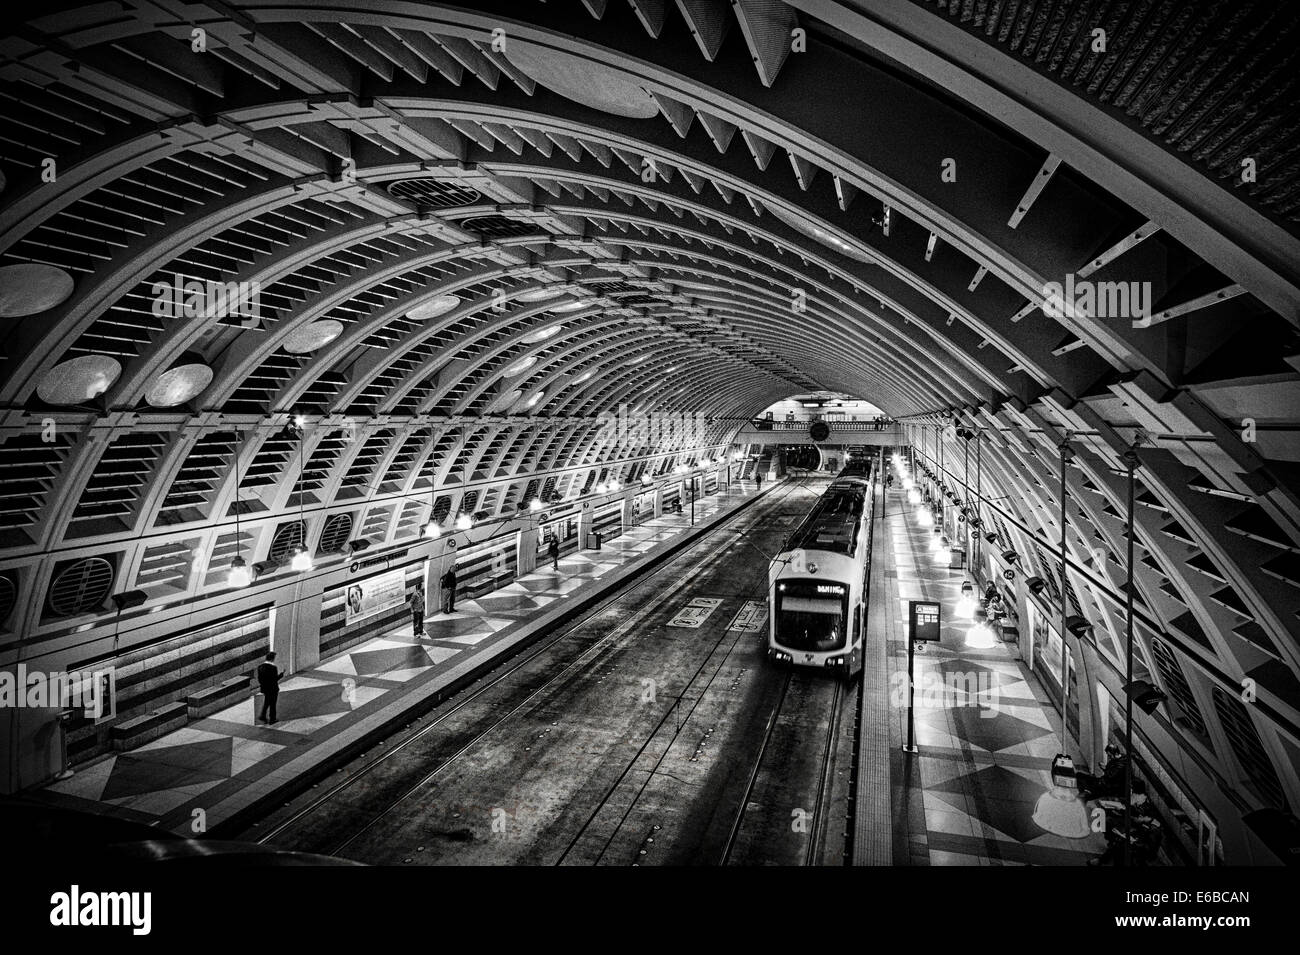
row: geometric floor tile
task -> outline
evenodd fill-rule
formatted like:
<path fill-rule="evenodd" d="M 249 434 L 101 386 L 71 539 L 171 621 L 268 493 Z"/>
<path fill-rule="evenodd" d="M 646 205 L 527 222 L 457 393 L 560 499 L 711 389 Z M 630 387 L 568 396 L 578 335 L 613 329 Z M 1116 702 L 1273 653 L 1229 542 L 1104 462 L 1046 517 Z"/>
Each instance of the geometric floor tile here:
<path fill-rule="evenodd" d="M 126 753 L 118 756 L 100 799 L 111 800 L 182 786 L 228 779 L 232 774 L 233 738 L 221 737 L 215 739 Z"/>
<path fill-rule="evenodd" d="M 403 647 L 352 652 L 350 656 L 358 676 L 373 675 L 393 670 L 426 667 L 432 665 L 432 661 L 421 646 L 408 645 Z"/>

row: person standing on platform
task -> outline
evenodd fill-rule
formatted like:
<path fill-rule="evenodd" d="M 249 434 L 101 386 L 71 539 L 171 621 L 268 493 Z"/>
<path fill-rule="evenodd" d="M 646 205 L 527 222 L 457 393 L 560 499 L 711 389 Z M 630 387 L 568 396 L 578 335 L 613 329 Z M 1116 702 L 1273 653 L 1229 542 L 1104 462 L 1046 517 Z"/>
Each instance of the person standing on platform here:
<path fill-rule="evenodd" d="M 443 597 L 443 613 L 454 613 L 457 583 L 456 565 L 452 563 L 440 579 Z"/>
<path fill-rule="evenodd" d="M 553 570 L 558 572 L 558 562 L 560 555 L 560 550 L 556 536 L 551 536 L 548 543 L 547 552 L 549 558 L 552 562 Z"/>
<path fill-rule="evenodd" d="M 761 490 L 762 478 L 762 473 L 756 470 L 754 479 L 755 481 L 756 492 Z"/>
<path fill-rule="evenodd" d="M 275 666 L 276 653 L 271 651 L 266 654 L 265 661 L 256 668 L 256 678 L 264 699 L 259 721 L 270 724 L 276 724 L 277 718 L 278 683 L 284 674 Z"/>
<path fill-rule="evenodd" d="M 417 639 L 425 635 L 424 624 L 426 605 L 426 598 L 422 581 L 417 581 L 412 591 L 406 598 L 412 614 L 413 637 Z"/>

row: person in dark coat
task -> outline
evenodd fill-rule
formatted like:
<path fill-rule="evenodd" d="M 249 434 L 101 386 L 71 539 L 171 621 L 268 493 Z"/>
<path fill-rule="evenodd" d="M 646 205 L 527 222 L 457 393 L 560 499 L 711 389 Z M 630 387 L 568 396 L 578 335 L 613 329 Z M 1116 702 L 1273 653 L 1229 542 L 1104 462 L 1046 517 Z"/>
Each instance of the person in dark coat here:
<path fill-rule="evenodd" d="M 457 583 L 456 565 L 452 563 L 441 577 L 440 584 L 442 589 L 443 607 L 443 613 L 455 613 L 455 603 Z"/>
<path fill-rule="evenodd" d="M 281 671 L 275 666 L 276 653 L 272 650 L 266 654 L 265 661 L 257 667 L 255 673 L 258 684 L 264 698 L 262 710 L 259 718 L 261 722 L 272 724 L 277 722 L 276 706 L 279 692 L 278 684 L 283 675 Z"/>
<path fill-rule="evenodd" d="M 426 601 L 423 582 L 417 581 L 412 591 L 406 598 L 412 614 L 413 636 L 418 638 L 425 635 L 424 624 Z"/>
<path fill-rule="evenodd" d="M 558 542 L 556 538 L 552 536 L 549 541 L 547 549 L 548 558 L 552 561 L 553 566 L 553 570 L 558 571 L 558 562 L 560 555 L 560 550 Z"/>

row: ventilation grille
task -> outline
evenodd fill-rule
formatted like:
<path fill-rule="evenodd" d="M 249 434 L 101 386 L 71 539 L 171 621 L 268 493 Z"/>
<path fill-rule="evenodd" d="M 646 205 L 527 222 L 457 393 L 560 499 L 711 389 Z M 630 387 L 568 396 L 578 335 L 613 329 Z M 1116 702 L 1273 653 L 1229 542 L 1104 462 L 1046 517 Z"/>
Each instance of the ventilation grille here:
<path fill-rule="evenodd" d="M 405 503 L 402 509 L 395 535 L 395 539 L 400 539 L 420 534 L 423 514 L 425 505 L 421 502 L 412 500 Z"/>
<path fill-rule="evenodd" d="M 360 536 L 378 543 L 383 543 L 387 536 L 387 525 L 393 509 L 392 504 L 380 507 L 373 508 L 367 513 L 363 523 Z"/>
<path fill-rule="evenodd" d="M 58 617 L 70 617 L 100 609 L 109 596 L 114 581 L 115 571 L 112 563 L 101 557 L 90 557 L 74 561 L 56 573 L 49 590 L 47 603 L 52 614 Z"/>
<path fill-rule="evenodd" d="M 503 216 L 492 215 L 469 218 L 461 221 L 458 225 L 466 231 L 484 238 L 493 239 L 512 238 L 545 235 L 543 231 L 532 224 L 507 218 Z"/>
<path fill-rule="evenodd" d="M 276 530 L 268 554 L 268 560 L 277 564 L 286 562 L 302 544 L 305 537 L 305 525 L 301 520 L 280 524 Z"/>
<path fill-rule="evenodd" d="M 78 537 L 119 530 L 129 526 L 144 487 L 153 471 L 166 438 L 159 433 L 124 434 L 115 439 L 105 451 L 86 484 L 70 520 L 66 537 Z"/>
<path fill-rule="evenodd" d="M 383 429 L 368 438 L 348 468 L 340 486 L 338 498 L 363 496 L 367 493 L 380 461 L 394 435 L 392 429 Z"/>
<path fill-rule="evenodd" d="M 24 533 L 13 533 L 34 524 L 41 513 L 47 495 L 65 455 L 68 439 L 59 431 L 54 442 L 43 442 L 41 434 L 25 433 L 16 435 L 0 445 L 0 542 L 28 542 Z"/>
<path fill-rule="evenodd" d="M 183 592 L 188 588 L 193 565 L 193 557 L 199 545 L 197 538 L 155 545 L 147 549 L 136 577 L 136 588 L 153 593 L 172 593 Z"/>
<path fill-rule="evenodd" d="M 17 590 L 16 579 L 12 573 L 0 574 L 0 627 L 5 627 L 16 604 Z"/>
<path fill-rule="evenodd" d="M 237 556 L 241 556 L 246 562 L 250 559 L 252 546 L 256 537 L 254 533 L 240 529 L 240 533 L 231 532 L 220 535 L 213 547 L 204 581 L 204 586 L 224 585 L 232 560 Z"/>
<path fill-rule="evenodd" d="M 1177 720 L 1203 740 L 1208 741 L 1209 737 L 1207 728 L 1201 716 L 1190 686 L 1184 675 L 1175 655 L 1162 641 L 1152 640 L 1151 645 L 1155 666 L 1163 681 L 1165 689 L 1176 704 L 1179 711 Z"/>
<path fill-rule="evenodd" d="M 235 448 L 235 434 L 228 432 L 214 432 L 201 436 L 192 447 L 164 499 L 156 523 L 162 525 L 182 523 L 201 519 L 209 513 L 215 491 L 230 461 Z"/>
<path fill-rule="evenodd" d="M 483 199 L 482 194 L 470 188 L 447 182 L 426 178 L 415 178 L 395 181 L 387 185 L 387 191 L 393 196 L 416 204 L 437 208 L 447 208 L 474 204 Z"/>
<path fill-rule="evenodd" d="M 318 553 L 327 554 L 337 553 L 343 550 L 350 537 L 353 524 L 352 514 L 336 514 L 331 516 L 325 521 L 318 547 Z"/>
<path fill-rule="evenodd" d="M 1271 807 L 1285 808 L 1285 801 L 1280 782 L 1264 749 L 1258 734 L 1243 703 L 1217 686 L 1211 691 L 1215 709 L 1225 733 L 1244 773 L 1254 785 L 1263 801 Z"/>

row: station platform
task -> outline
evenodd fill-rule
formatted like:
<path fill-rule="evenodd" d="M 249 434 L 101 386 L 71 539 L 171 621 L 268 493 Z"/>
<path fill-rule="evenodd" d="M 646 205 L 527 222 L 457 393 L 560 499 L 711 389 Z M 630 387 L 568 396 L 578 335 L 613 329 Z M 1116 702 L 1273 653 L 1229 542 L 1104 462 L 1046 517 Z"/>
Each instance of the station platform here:
<path fill-rule="evenodd" d="M 409 622 L 283 680 L 275 725 L 258 724 L 252 697 L 131 751 L 107 755 L 78 768 L 74 776 L 22 794 L 23 798 L 115 816 L 189 836 L 239 828 L 250 814 L 262 813 L 305 784 L 405 727 L 408 714 L 433 705 L 511 650 L 561 624 L 579 610 L 590 607 L 665 558 L 706 534 L 727 516 L 782 485 L 774 480 L 756 491 L 752 483 L 737 483 L 697 500 L 693 525 L 690 510 L 650 519 L 605 542 L 599 551 L 583 550 L 560 559 L 558 572 L 548 564 L 490 593 L 458 601 L 455 614 L 433 613 L 426 618 L 424 638 L 416 639 Z"/>
<path fill-rule="evenodd" d="M 887 491 L 873 551 L 872 611 L 868 623 L 869 640 L 884 641 L 885 651 L 875 672 L 867 675 L 868 686 L 888 693 L 888 739 L 892 851 L 878 864 L 915 865 L 1082 865 L 1105 849 L 1104 837 L 1095 832 L 1076 840 L 1049 833 L 1033 820 L 1038 799 L 1051 788 L 1050 768 L 1053 756 L 1063 751 L 1060 717 L 1035 677 L 1018 657 L 1016 644 L 1004 642 L 990 649 L 971 649 L 964 644 L 969 621 L 954 618 L 953 611 L 968 573 L 935 561 L 930 552 L 931 531 L 918 525 L 902 489 Z M 902 751 L 907 735 L 907 619 L 909 599 L 941 602 L 941 640 L 915 655 L 915 755 Z M 884 767 L 864 762 L 864 772 L 875 772 L 878 786 Z"/>

